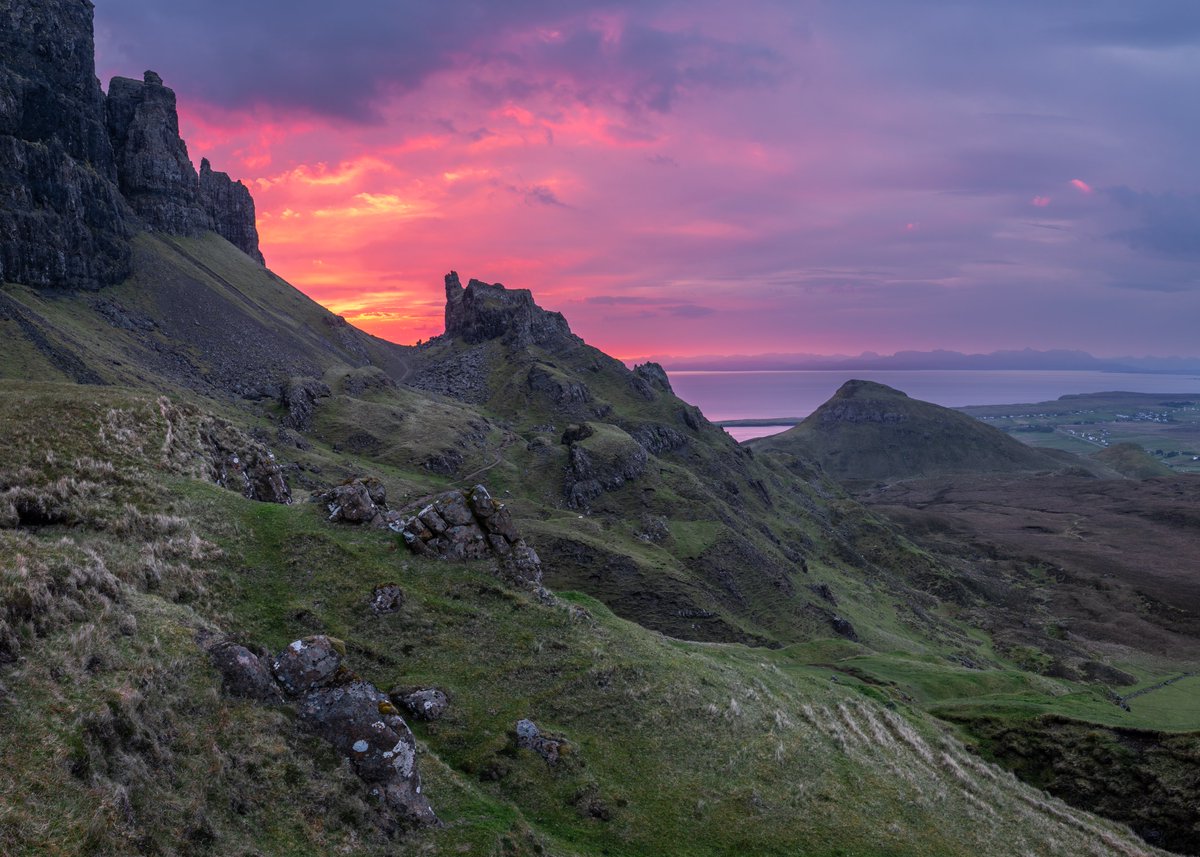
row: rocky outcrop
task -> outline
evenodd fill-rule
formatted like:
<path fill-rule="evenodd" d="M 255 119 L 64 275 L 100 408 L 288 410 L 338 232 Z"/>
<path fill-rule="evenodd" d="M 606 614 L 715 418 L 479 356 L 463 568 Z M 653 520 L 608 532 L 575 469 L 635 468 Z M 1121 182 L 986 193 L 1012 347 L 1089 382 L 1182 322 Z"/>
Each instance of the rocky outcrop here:
<path fill-rule="evenodd" d="M 271 452 L 257 443 L 227 444 L 225 433 L 216 433 L 209 436 L 213 447 L 212 459 L 213 481 L 222 487 L 239 492 L 248 499 L 289 505 L 292 501 L 289 487 L 279 464 Z"/>
<path fill-rule="evenodd" d="M 494 500 L 483 485 L 476 485 L 473 489 L 449 491 L 435 496 L 416 512 L 391 526 L 400 533 L 409 547 L 418 555 L 443 559 L 459 560 L 496 559 L 504 577 L 515 583 L 539 588 L 542 580 L 541 562 L 535 550 L 521 537 L 506 506 Z"/>
<path fill-rule="evenodd" d="M 143 226 L 183 236 L 213 228 L 259 261 L 253 204 L 246 189 L 219 173 L 211 173 L 203 188 L 179 135 L 174 93 L 151 71 L 140 81 L 115 77 L 106 98 L 95 76 L 92 4 L 81 0 L 0 0 L 0 280 L 40 287 L 96 289 L 125 280 L 132 270 L 131 236 Z"/>
<path fill-rule="evenodd" d="M 176 404 L 163 397 L 157 402 L 165 425 L 166 438 L 162 452 L 162 464 L 175 472 L 210 481 L 257 501 L 290 504 L 292 500 L 289 487 L 281 466 L 268 448 L 228 421 L 214 417 L 189 404 Z"/>
<path fill-rule="evenodd" d="M 154 71 L 146 71 L 143 82 L 119 76 L 110 81 L 107 102 L 107 123 L 116 161 L 119 184 L 125 198 L 149 228 L 177 235 L 193 235 L 212 227 L 212 221 L 201 205 L 199 179 L 189 158 L 186 145 L 180 136 L 175 94 Z"/>
<path fill-rule="evenodd" d="M 516 722 L 514 731 L 515 743 L 518 748 L 531 750 L 539 755 L 550 765 L 555 765 L 569 750 L 569 744 L 565 739 L 544 734 L 532 720 L 522 719 Z"/>
<path fill-rule="evenodd" d="M 231 695 L 266 703 L 283 703 L 283 695 L 272 674 L 269 659 L 255 654 L 247 648 L 227 640 L 211 643 L 208 650 L 214 665 L 222 675 L 224 690 Z"/>
<path fill-rule="evenodd" d="M 331 390 L 324 382 L 313 378 L 298 378 L 287 381 L 281 392 L 281 403 L 286 411 L 282 421 L 285 427 L 305 431 L 309 429 L 319 400 L 331 396 Z"/>
<path fill-rule="evenodd" d="M 215 231 L 260 264 L 266 264 L 259 246 L 259 236 L 256 224 L 256 213 L 254 201 L 248 189 L 241 181 L 233 181 L 227 173 L 212 170 L 209 160 L 205 157 L 201 162 L 199 177 L 200 201 L 202 207 L 211 219 Z"/>
<path fill-rule="evenodd" d="M 449 705 L 448 696 L 438 688 L 409 688 L 405 689 L 393 689 L 388 696 L 402 709 L 416 719 L 426 721 L 432 721 L 440 719 L 444 714 Z"/>
<path fill-rule="evenodd" d="M 688 438 L 676 429 L 666 425 L 655 423 L 645 423 L 629 428 L 629 434 L 651 454 L 673 451 L 681 448 L 688 443 Z"/>
<path fill-rule="evenodd" d="M 115 163 L 105 124 L 104 96 L 95 77 L 91 4 L 70 0 L 0 0 L 0 281 L 19 282 L 38 287 L 96 288 L 123 280 L 129 274 L 132 258 L 129 243 L 132 215 L 117 189 Z"/>
<path fill-rule="evenodd" d="M 416 761 L 416 742 L 412 732 L 387 696 L 344 665 L 344 645 L 331 637 L 320 635 L 293 641 L 268 664 L 246 648 L 227 641 L 199 640 L 209 652 L 228 692 L 268 703 L 286 703 L 295 707 L 301 725 L 330 744 L 349 761 L 357 776 L 369 786 L 370 793 L 393 811 L 404 826 L 423 826 L 437 823 L 437 818 L 424 793 Z"/>
<path fill-rule="evenodd" d="M 592 427 L 592 433 L 570 443 L 564 491 L 568 504 L 574 508 L 585 508 L 604 492 L 618 489 L 628 482 L 639 478 L 645 470 L 648 459 L 647 449 L 627 433 L 615 426 L 597 423 Z"/>
<path fill-rule="evenodd" d="M 655 362 L 644 362 L 634 367 L 634 376 L 648 385 L 650 389 L 660 392 L 675 392 L 671 388 L 671 379 L 667 377 L 667 370 Z"/>
<path fill-rule="evenodd" d="M 593 402 L 593 396 L 586 384 L 576 381 L 541 364 L 536 364 L 530 368 L 526 377 L 526 384 L 529 392 L 543 403 L 559 411 L 578 411 L 579 406 Z"/>
<path fill-rule="evenodd" d="M 389 529 L 401 535 L 408 547 L 417 555 L 438 559 L 462 561 L 493 559 L 506 579 L 519 585 L 540 588 L 542 579 L 541 562 L 536 552 L 520 535 L 507 507 L 493 499 L 483 484 L 468 490 L 452 490 L 430 497 L 399 512 L 388 507 L 384 485 L 374 478 L 356 478 L 323 492 L 314 493 L 313 499 L 326 505 L 330 521 Z M 373 598 L 373 606 L 381 597 L 378 587 Z"/>
<path fill-rule="evenodd" d="M 330 521 L 352 524 L 366 524 L 378 527 L 387 527 L 398 521 L 398 515 L 389 511 L 386 501 L 386 490 L 379 480 L 371 478 L 356 478 L 345 482 L 326 491 L 315 494 L 314 498 L 325 504 L 328 510 Z"/>
<path fill-rule="evenodd" d="M 572 334 L 565 319 L 560 313 L 543 310 L 535 304 L 529 289 L 506 289 L 502 284 L 489 284 L 472 279 L 464 289 L 457 273 L 452 271 L 445 278 L 446 297 L 445 320 L 445 334 L 472 344 L 500 338 L 509 347 L 522 348 L 535 345 L 551 350 L 579 340 Z"/>

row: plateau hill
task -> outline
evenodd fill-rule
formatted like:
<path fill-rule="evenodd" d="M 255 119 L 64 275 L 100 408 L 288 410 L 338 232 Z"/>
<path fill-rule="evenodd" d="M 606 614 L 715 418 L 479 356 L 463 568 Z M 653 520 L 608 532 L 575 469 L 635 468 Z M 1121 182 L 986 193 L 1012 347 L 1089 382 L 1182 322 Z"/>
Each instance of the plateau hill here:
<path fill-rule="evenodd" d="M 785 432 L 750 442 L 755 451 L 791 453 L 802 459 L 817 461 L 825 472 L 842 483 L 902 479 L 969 473 L 1043 471 L 1061 469 L 1065 459 L 1025 446 L 1002 432 L 954 410 L 918 400 L 885 385 L 865 380 L 850 380 L 809 417 Z"/>

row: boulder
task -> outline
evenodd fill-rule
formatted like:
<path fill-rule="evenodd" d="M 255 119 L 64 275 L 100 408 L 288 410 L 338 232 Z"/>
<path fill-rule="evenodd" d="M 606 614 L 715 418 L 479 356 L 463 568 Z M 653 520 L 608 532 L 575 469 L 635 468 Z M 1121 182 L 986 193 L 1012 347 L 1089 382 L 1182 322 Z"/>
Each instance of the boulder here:
<path fill-rule="evenodd" d="M 386 496 L 384 488 L 378 480 L 367 478 L 355 478 L 315 496 L 325 504 L 329 512 L 329 520 L 353 524 L 369 524 L 377 526 L 386 526 Z"/>
<path fill-rule="evenodd" d="M 442 691 L 436 688 L 419 688 L 415 689 L 394 690 L 388 695 L 403 710 L 419 720 L 430 721 L 440 719 L 448 707 L 449 703 L 447 695 Z"/>
<path fill-rule="evenodd" d="M 265 660 L 243 646 L 227 641 L 220 641 L 207 647 L 213 663 L 221 674 L 224 688 L 231 695 L 268 703 L 279 703 L 283 701 L 283 696 Z"/>
<path fill-rule="evenodd" d="M 540 587 L 543 575 L 540 558 L 534 549 L 522 539 L 511 545 L 511 554 L 504 557 L 501 567 L 505 577 L 514 583 L 528 585 L 534 587 Z"/>
<path fill-rule="evenodd" d="M 318 635 L 294 641 L 277 656 L 271 666 L 274 677 L 288 694 L 294 696 L 305 693 L 329 681 L 338 671 L 342 664 L 344 645 L 339 641 L 324 635 Z"/>
<path fill-rule="evenodd" d="M 385 614 L 395 613 L 403 606 L 405 599 L 404 594 L 399 585 L 390 583 L 376 586 L 373 591 L 370 604 L 373 612 L 380 615 Z"/>
<path fill-rule="evenodd" d="M 311 732 L 329 743 L 348 759 L 357 776 L 370 786 L 370 793 L 391 808 L 406 826 L 421 826 L 439 823 L 424 793 L 416 761 L 416 740 L 398 710 L 386 695 L 343 665 L 344 646 L 336 639 L 321 635 L 295 640 L 274 658 L 269 671 L 261 659 L 244 647 L 223 641 L 206 645 L 230 693 L 273 703 L 285 701 L 295 704 L 300 723 Z"/>
<path fill-rule="evenodd" d="M 301 699 L 298 706 L 299 720 L 314 734 L 327 741 L 348 758 L 357 775 L 370 786 L 370 793 L 379 798 L 411 826 L 435 824 L 438 820 L 423 791 L 416 763 L 416 741 L 407 725 L 387 696 L 365 680 L 356 677 L 342 684 L 332 684 L 314 688 Z"/>
<path fill-rule="evenodd" d="M 475 516 L 468 504 L 466 496 L 461 492 L 447 492 L 438 496 L 434 503 L 434 508 L 443 519 L 452 526 L 464 526 L 474 524 Z"/>
<path fill-rule="evenodd" d="M 490 533 L 497 534 L 513 542 L 517 541 L 520 537 L 509 511 L 505 506 L 500 505 L 494 514 L 485 520 L 485 528 Z"/>
<path fill-rule="evenodd" d="M 498 507 L 485 486 L 481 485 L 476 485 L 471 491 L 468 498 L 471 509 L 478 518 L 487 518 L 496 513 Z"/>
<path fill-rule="evenodd" d="M 533 721 L 528 719 L 522 719 L 516 722 L 515 731 L 515 743 L 518 748 L 531 750 L 539 755 L 550 765 L 555 765 L 566 752 L 569 745 L 564 739 L 543 734 Z"/>
<path fill-rule="evenodd" d="M 490 548 L 480 527 L 472 521 L 469 525 L 455 526 L 447 530 L 443 537 L 448 543 L 446 550 L 448 558 L 472 560 L 487 558 L 490 552 Z"/>
<path fill-rule="evenodd" d="M 428 505 L 417 514 L 416 518 L 430 530 L 433 534 L 440 534 L 445 532 L 449 528 L 449 524 L 445 520 L 436 510 L 432 505 Z"/>

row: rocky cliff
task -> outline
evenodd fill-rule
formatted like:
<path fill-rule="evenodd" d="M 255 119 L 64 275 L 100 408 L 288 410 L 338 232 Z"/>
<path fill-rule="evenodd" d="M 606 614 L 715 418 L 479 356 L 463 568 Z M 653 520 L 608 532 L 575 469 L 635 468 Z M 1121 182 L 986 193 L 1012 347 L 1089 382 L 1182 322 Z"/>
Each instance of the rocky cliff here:
<path fill-rule="evenodd" d="M 200 185 L 198 176 L 189 158 L 186 145 L 180 137 L 175 92 L 162 84 L 161 76 L 147 70 L 142 81 L 117 76 L 110 83 L 106 107 L 107 125 L 116 161 L 120 188 L 126 199 L 148 227 L 173 234 L 191 235 L 212 227 L 211 219 L 200 204 Z"/>
<path fill-rule="evenodd" d="M 446 297 L 445 320 L 446 336 L 460 338 L 471 345 L 498 338 L 513 347 L 522 348 L 535 344 L 550 350 L 572 342 L 581 342 L 573 335 L 562 313 L 547 311 L 537 306 L 528 289 L 508 289 L 500 284 L 488 284 L 472 278 L 464 289 L 457 273 L 453 271 L 445 276 Z"/>
<path fill-rule="evenodd" d="M 227 240 L 260 263 L 266 264 L 259 247 L 259 236 L 256 224 L 255 204 L 249 191 L 241 181 L 233 181 L 226 172 L 213 171 L 207 158 L 201 160 L 199 179 L 201 205 L 212 220 L 214 230 Z"/>
<path fill-rule="evenodd" d="M 0 280 L 45 286 L 93 288 L 125 279 L 130 269 L 131 213 L 118 191 L 116 167 L 105 123 L 105 98 L 95 77 L 91 3 L 83 0 L 0 0 Z"/>
<path fill-rule="evenodd" d="M 90 0 L 0 0 L 0 280 L 41 287 L 94 289 L 124 280 L 131 271 L 130 237 L 142 227 L 185 236 L 213 229 L 260 262 L 253 204 L 245 187 L 212 170 L 198 176 L 179 133 L 175 95 L 154 72 L 146 72 L 143 81 L 115 77 L 106 97 L 94 75 L 93 10 Z"/>

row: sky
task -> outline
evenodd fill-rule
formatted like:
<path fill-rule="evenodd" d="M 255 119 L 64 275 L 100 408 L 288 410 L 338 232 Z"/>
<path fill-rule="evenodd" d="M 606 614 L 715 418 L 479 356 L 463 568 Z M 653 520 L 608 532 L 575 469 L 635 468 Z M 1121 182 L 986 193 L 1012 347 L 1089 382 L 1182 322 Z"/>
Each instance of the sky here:
<path fill-rule="evenodd" d="M 252 0 L 96 0 L 97 69 L 102 81 L 154 68 L 179 95 L 181 127 L 191 153 L 248 184 L 256 200 L 263 253 L 272 269 L 353 324 L 400 343 L 441 333 L 445 272 L 532 290 L 540 305 L 564 312 L 576 333 L 617 357 L 947 349 L 1074 348 L 1102 356 L 1196 354 L 1200 305 L 1200 4 L 1190 0 L 830 0 L 563 2 L 559 0 Z"/>

